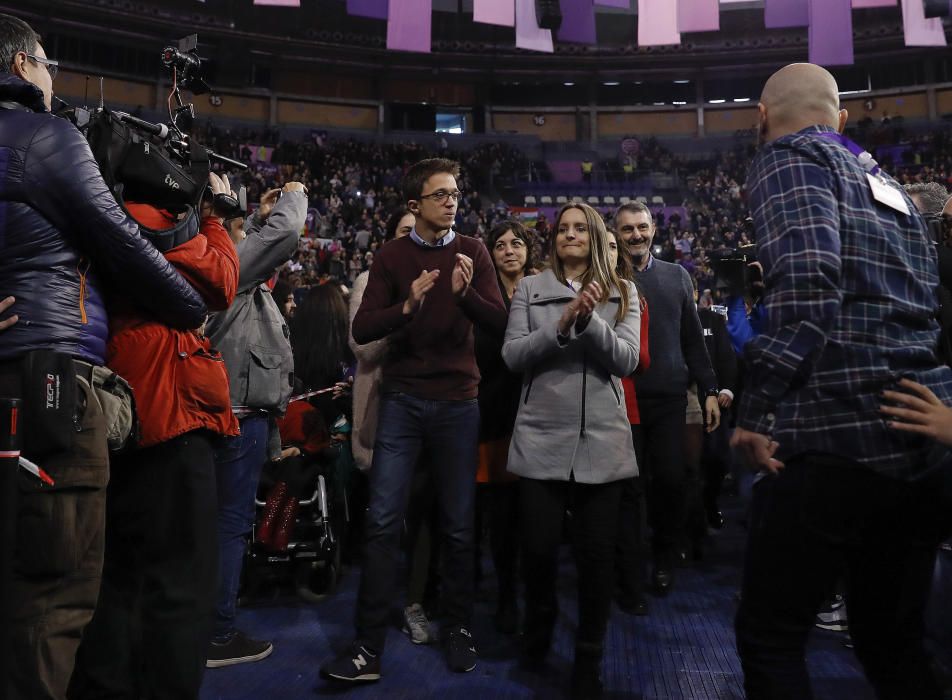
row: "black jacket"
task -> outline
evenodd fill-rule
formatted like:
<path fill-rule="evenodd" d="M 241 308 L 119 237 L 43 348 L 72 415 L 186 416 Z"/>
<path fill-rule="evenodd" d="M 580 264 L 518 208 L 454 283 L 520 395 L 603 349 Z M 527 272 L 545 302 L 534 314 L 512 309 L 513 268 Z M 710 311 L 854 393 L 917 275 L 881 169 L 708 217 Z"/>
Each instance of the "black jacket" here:
<path fill-rule="evenodd" d="M 19 315 L 19 322 L 0 334 L 0 360 L 14 359 L 33 349 L 53 349 L 96 364 L 104 364 L 108 329 L 103 284 L 108 284 L 115 293 L 133 299 L 142 309 L 168 325 L 183 329 L 200 327 L 207 310 L 199 294 L 180 276 L 153 246 L 140 235 L 138 227 L 116 203 L 83 136 L 71 123 L 46 112 L 41 91 L 34 85 L 9 74 L 0 74 L 0 298 L 15 295 L 16 303 L 10 312 Z"/>
<path fill-rule="evenodd" d="M 478 325 L 474 329 L 474 345 L 476 361 L 480 374 L 480 380 L 478 392 L 478 403 L 480 410 L 480 441 L 491 441 L 512 435 L 522 389 L 522 376 L 509 370 L 502 358 L 503 336 L 497 335 Z M 504 290 L 499 289 L 508 313 L 511 303 Z"/>
<path fill-rule="evenodd" d="M 736 395 L 738 391 L 738 361 L 730 340 L 726 325 L 726 321 L 723 316 L 709 309 L 698 309 L 698 316 L 700 320 L 707 350 L 718 381 L 718 389 L 727 389 Z"/>

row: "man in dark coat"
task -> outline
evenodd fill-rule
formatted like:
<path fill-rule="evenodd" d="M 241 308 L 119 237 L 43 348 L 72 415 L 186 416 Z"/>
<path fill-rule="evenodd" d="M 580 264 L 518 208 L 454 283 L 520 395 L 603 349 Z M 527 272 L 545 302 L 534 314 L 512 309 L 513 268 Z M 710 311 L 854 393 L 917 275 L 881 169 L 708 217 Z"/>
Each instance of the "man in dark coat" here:
<path fill-rule="evenodd" d="M 0 667 L 0 687 L 8 697 L 35 700 L 65 697 L 82 631 L 93 615 L 99 591 L 103 561 L 106 482 L 108 478 L 107 427 L 102 408 L 89 383 L 95 367 L 105 364 L 108 324 L 103 297 L 105 284 L 134 301 L 145 313 L 182 330 L 201 326 L 207 309 L 199 296 L 140 233 L 137 225 L 121 210 L 107 187 L 87 143 L 72 124 L 49 113 L 56 62 L 47 58 L 37 35 L 25 22 L 0 14 L 0 222 L 0 300 L 15 296 L 17 321 L 0 334 L 0 396 L 23 398 L 29 385 L 23 367 L 45 361 L 58 368 L 66 421 L 55 432 L 68 436 L 54 446 L 49 430 L 43 438 L 23 444 L 24 455 L 40 463 L 55 483 L 44 487 L 24 470 L 5 478 L 0 490 L 17 497 L 15 554 L 0 632 L 8 635 L 10 649 L 0 649 L 8 673 Z M 30 404 L 20 419 L 29 433 Z"/>

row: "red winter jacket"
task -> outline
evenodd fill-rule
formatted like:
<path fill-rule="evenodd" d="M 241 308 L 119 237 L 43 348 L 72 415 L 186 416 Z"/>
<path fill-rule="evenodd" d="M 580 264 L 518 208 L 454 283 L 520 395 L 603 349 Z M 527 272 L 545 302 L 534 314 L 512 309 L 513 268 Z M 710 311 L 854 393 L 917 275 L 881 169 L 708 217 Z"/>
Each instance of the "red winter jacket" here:
<path fill-rule="evenodd" d="M 622 382 L 625 398 L 626 410 L 630 424 L 635 425 L 640 424 L 640 415 L 636 398 L 634 376 L 644 372 L 650 367 L 650 358 L 648 341 L 649 325 L 649 316 L 647 302 L 645 298 L 641 295 L 641 316 L 639 362 L 634 374 L 630 376 L 622 378 Z"/>
<path fill-rule="evenodd" d="M 107 349 L 107 365 L 132 385 L 141 426 L 140 447 L 150 447 L 196 429 L 206 429 L 222 435 L 239 435 L 239 425 L 231 410 L 228 375 L 222 357 L 198 331 L 179 331 L 146 317 L 137 309 L 121 301 L 110 315 L 110 338 Z M 225 310 L 235 298 L 239 275 L 239 262 L 233 243 L 218 219 L 205 218 L 198 235 L 164 254 L 166 258 L 203 298 L 210 311 Z M 147 205 L 126 204 L 130 214 L 142 225 L 155 229 L 170 228 L 172 219 L 168 213 Z"/>

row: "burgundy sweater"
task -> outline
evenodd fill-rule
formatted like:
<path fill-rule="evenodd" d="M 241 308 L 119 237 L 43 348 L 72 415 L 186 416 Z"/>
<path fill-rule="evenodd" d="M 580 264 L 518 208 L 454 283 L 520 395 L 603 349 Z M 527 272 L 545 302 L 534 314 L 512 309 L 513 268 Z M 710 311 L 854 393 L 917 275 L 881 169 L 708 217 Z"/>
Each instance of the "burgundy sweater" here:
<path fill-rule="evenodd" d="M 480 240 L 458 235 L 445 247 L 422 247 L 408 236 L 386 243 L 375 257 L 361 304 L 353 321 L 352 332 L 355 342 L 362 344 L 388 337 L 390 348 L 383 365 L 382 392 L 403 392 L 418 398 L 436 400 L 467 400 L 477 397 L 480 375 L 475 361 L 473 323 L 495 335 L 504 335 L 507 322 L 507 313 L 499 291 L 494 269 L 485 245 Z M 438 268 L 441 274 L 415 313 L 405 316 L 401 309 L 408 297 L 411 284 L 424 270 L 431 271 Z M 458 252 L 468 256 L 474 261 L 474 273 L 470 287 L 462 299 L 452 294 L 452 274 Z"/>

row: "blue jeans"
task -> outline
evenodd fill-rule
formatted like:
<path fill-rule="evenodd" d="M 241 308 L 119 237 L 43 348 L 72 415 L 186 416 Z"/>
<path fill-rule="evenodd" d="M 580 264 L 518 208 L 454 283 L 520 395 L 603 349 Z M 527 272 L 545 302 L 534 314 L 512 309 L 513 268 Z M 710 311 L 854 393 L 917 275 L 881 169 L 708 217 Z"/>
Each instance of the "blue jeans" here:
<path fill-rule="evenodd" d="M 247 539 L 252 529 L 255 516 L 255 497 L 262 469 L 268 455 L 269 417 L 262 415 L 251 415 L 240 420 L 241 435 L 225 439 L 224 445 L 215 452 L 217 478 L 219 558 L 220 564 L 214 634 L 214 642 L 225 642 L 234 634 L 237 597 Z"/>
<path fill-rule="evenodd" d="M 445 629 L 470 625 L 473 605 L 473 571 L 474 511 L 479 425 L 479 412 L 476 400 L 454 401 L 423 400 L 401 393 L 388 393 L 381 398 L 378 427 L 370 476 L 369 510 L 366 528 L 366 545 L 356 613 L 356 627 L 359 640 L 382 653 L 389 620 L 389 609 L 397 581 L 396 576 L 401 553 L 400 536 L 407 508 L 415 469 L 420 458 L 432 474 L 439 514 L 444 557 L 442 597 Z"/>

